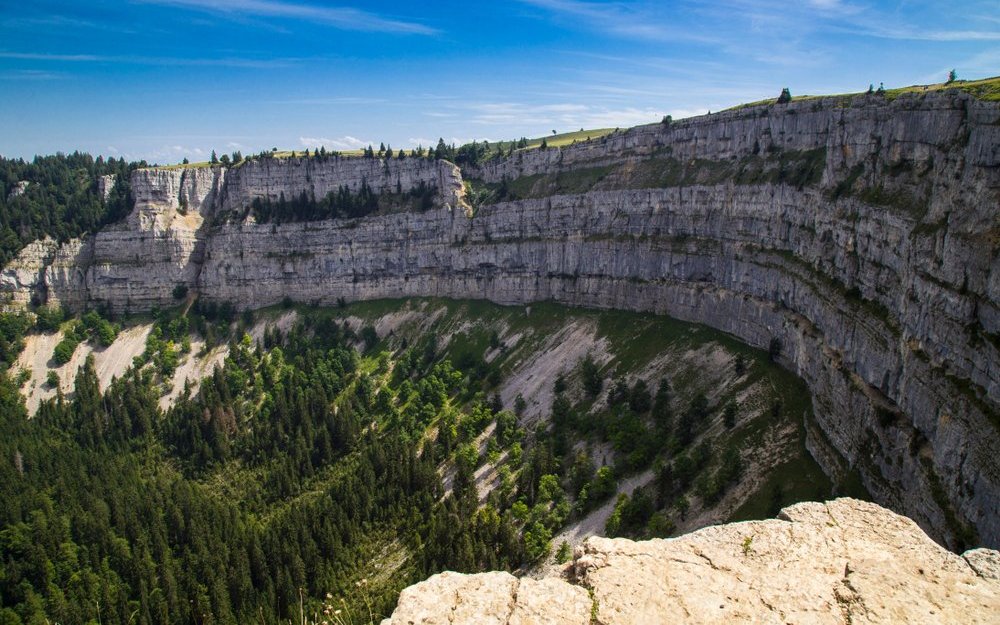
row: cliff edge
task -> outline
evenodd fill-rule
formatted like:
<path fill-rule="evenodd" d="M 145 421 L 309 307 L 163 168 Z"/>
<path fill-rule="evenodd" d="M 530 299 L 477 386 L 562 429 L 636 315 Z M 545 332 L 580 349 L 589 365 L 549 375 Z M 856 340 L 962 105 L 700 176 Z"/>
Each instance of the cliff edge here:
<path fill-rule="evenodd" d="M 1000 546 L 1000 273 L 1000 105 L 955 89 L 890 97 L 871 95 L 818 98 L 777 105 L 756 105 L 680 121 L 640 126 L 560 149 L 521 150 L 461 171 L 449 162 L 420 159 L 265 159 L 231 167 L 135 171 L 131 183 L 137 205 L 129 220 L 79 241 L 33 243 L 0 274 L 0 296 L 15 306 L 37 301 L 131 313 L 177 304 L 173 294 L 187 290 L 205 302 L 255 309 L 288 299 L 319 304 L 420 296 L 485 299 L 511 305 L 549 300 L 571 306 L 651 312 L 709 325 L 760 349 L 807 382 L 817 422 L 807 430 L 807 448 L 835 483 L 859 479 L 877 501 L 912 518 L 957 552 L 972 545 Z M 262 223 L 245 216 L 249 202 L 322 197 L 331 190 L 364 184 L 377 193 L 407 193 L 415 188 L 435 188 L 437 196 L 428 210 L 387 212 L 363 217 Z M 474 211 L 463 210 L 466 183 L 480 200 Z"/>
<path fill-rule="evenodd" d="M 528 579 L 497 572 L 469 575 L 446 572 L 403 590 L 394 614 L 381 625 L 462 624 L 526 625 L 532 623 L 614 625 L 672 623 L 820 623 L 841 624 L 882 623 L 995 623 L 1000 610 L 1000 552 L 980 548 L 957 556 L 934 543 L 914 522 L 871 503 L 844 498 L 824 503 L 801 503 L 784 509 L 776 520 L 744 522 L 710 527 L 674 539 L 642 541 L 591 537 L 577 550 L 563 578 Z"/>

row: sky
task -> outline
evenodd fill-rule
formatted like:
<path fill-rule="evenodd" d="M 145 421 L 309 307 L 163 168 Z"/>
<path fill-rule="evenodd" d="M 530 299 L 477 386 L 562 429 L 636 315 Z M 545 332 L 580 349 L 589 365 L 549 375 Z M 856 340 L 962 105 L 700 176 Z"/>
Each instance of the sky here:
<path fill-rule="evenodd" d="M 908 1 L 822 0 L 626 0 L 611 2 L 568 0 L 361 1 L 277 0 L 0 0 L 0 156 L 23 157 L 73 150 L 159 163 L 204 160 L 211 151 L 252 153 L 272 149 L 348 149 L 383 142 L 395 148 L 450 142 L 531 137 L 586 128 L 627 126 L 658 121 L 667 113 L 677 119 L 777 95 L 786 86 L 796 95 L 862 91 L 881 82 L 888 87 L 942 82 L 951 68 L 967 79 L 1000 75 L 1000 0 Z"/>

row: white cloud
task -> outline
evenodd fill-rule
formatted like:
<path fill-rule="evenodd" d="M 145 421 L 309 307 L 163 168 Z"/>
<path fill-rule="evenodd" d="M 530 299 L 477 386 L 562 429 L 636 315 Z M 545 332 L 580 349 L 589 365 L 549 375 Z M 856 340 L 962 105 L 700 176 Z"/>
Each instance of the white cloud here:
<path fill-rule="evenodd" d="M 146 3 L 180 7 L 223 15 L 229 17 L 240 18 L 250 15 L 265 17 L 294 19 L 326 24 L 340 29 L 370 32 L 385 32 L 407 34 L 433 35 L 439 32 L 421 23 L 386 18 L 373 13 L 349 7 L 334 7 L 318 6 L 273 0 L 140 0 Z"/>
<path fill-rule="evenodd" d="M 675 27 L 655 11 L 629 3 L 619 2 L 604 3 L 575 0 L 520 0 L 520 2 L 549 11 L 557 15 L 587 22 L 590 27 L 622 38 L 659 41 L 689 41 L 705 43 L 716 43 L 718 39 L 693 29 Z"/>
<path fill-rule="evenodd" d="M 56 61 L 71 62 L 90 62 L 103 60 L 106 58 L 88 54 L 58 54 L 36 53 L 10 52 L 4 51 L 0 53 L 0 58 L 23 60 Z"/>
<path fill-rule="evenodd" d="M 257 69 L 286 67 L 302 60 L 286 58 L 262 59 L 233 57 L 213 58 L 165 57 L 133 56 L 107 56 L 88 54 L 63 54 L 33 53 L 0 51 L 0 58 L 33 61 L 57 62 L 104 63 L 143 65 L 179 66 L 211 66 L 253 68 Z"/>
<path fill-rule="evenodd" d="M 0 73 L 0 79 L 7 80 L 19 80 L 40 81 L 55 80 L 64 78 L 63 74 L 39 70 L 17 69 Z"/>
<path fill-rule="evenodd" d="M 433 138 L 435 139 L 417 137 L 417 138 L 408 138 L 409 143 L 407 147 L 415 148 L 416 147 L 432 148 L 437 146 L 439 138 Z M 474 139 L 470 138 L 462 138 L 453 136 L 451 137 L 442 137 L 446 144 L 458 146 L 463 145 L 467 143 L 471 143 Z M 484 141 L 489 139 L 480 138 L 475 141 Z"/>
<path fill-rule="evenodd" d="M 889 39 L 946 42 L 979 41 L 1000 41 L 1000 31 L 957 30 L 947 31 L 936 31 L 913 29 L 876 29 L 865 31 L 858 34 L 864 34 L 874 37 Z"/>
<path fill-rule="evenodd" d="M 337 138 L 307 137 L 299 137 L 299 143 L 303 148 L 316 149 L 320 147 L 337 150 L 346 150 L 361 149 L 373 144 L 371 141 L 364 141 L 350 135 Z"/>
<path fill-rule="evenodd" d="M 511 102 L 482 102 L 468 104 L 463 106 L 455 105 L 467 111 L 464 117 L 473 123 L 483 125 L 502 126 L 505 130 L 509 128 L 540 127 L 559 130 L 564 132 L 580 128 L 613 127 L 622 127 L 657 121 L 662 118 L 663 110 L 635 107 L 614 108 L 575 103 L 530 104 Z"/>

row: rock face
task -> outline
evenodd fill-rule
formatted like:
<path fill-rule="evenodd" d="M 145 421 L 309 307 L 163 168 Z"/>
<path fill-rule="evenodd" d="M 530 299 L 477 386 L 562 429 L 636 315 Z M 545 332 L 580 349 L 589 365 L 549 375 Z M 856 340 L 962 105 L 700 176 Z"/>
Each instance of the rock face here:
<path fill-rule="evenodd" d="M 673 623 L 814 623 L 819 624 L 902 623 L 995 623 L 1000 610 L 1000 552 L 981 549 L 958 556 L 937 545 L 911 521 L 873 504 L 850 499 L 840 499 L 826 503 L 802 503 L 784 509 L 777 520 L 748 522 L 709 527 L 675 539 L 635 542 L 624 539 L 590 538 L 576 550 L 567 579 L 519 580 L 505 573 L 466 575 L 445 572 L 404 590 L 394 613 L 382 625 L 501 623 L 596 623 L 610 625 Z M 539 606 L 531 615 L 519 606 L 529 603 Z"/>
<path fill-rule="evenodd" d="M 26 190 L 31 184 L 29 181 L 19 181 L 12 185 L 8 194 L 8 200 L 11 200 L 24 194 Z"/>
<path fill-rule="evenodd" d="M 32 301 L 47 302 L 78 310 L 88 306 L 105 305 L 120 312 L 136 312 L 176 303 L 172 293 L 178 285 L 197 289 L 207 242 L 212 238 L 211 225 L 218 214 L 246 208 L 254 198 L 298 198 L 302 193 L 320 198 L 343 185 L 356 192 L 365 181 L 376 193 L 407 191 L 422 184 L 437 189 L 437 207 L 462 207 L 464 190 L 458 169 L 450 163 L 413 159 L 397 160 L 340 159 L 331 157 L 324 160 L 299 158 L 251 160 L 236 168 L 210 167 L 136 170 L 130 182 L 136 206 L 126 221 L 106 228 L 92 237 L 71 241 L 57 248 L 48 240 L 30 245 L 0 275 L 0 291 L 14 304 Z M 261 232 L 271 232 L 271 226 L 260 227 Z"/>
<path fill-rule="evenodd" d="M 365 182 L 375 193 L 389 193 L 412 190 L 422 184 L 438 189 L 438 206 L 457 207 L 464 192 L 461 175 L 455 166 L 445 161 L 429 162 L 420 158 L 398 159 L 331 158 L 326 159 L 304 158 L 251 160 L 228 172 L 227 182 L 221 204 L 222 210 L 239 210 L 245 208 L 256 198 L 278 200 L 283 196 L 290 201 L 303 193 L 316 198 L 322 198 L 344 186 L 356 193 Z"/>
<path fill-rule="evenodd" d="M 519 579 L 506 572 L 494 572 L 472 575 L 444 572 L 403 591 L 393 618 L 384 620 L 382 625 L 412 624 L 445 625 L 465 623 L 480 625 L 527 625 L 532 624 L 571 625 L 589 625 L 592 601 L 583 587 L 570 585 L 558 579 Z"/>
<path fill-rule="evenodd" d="M 172 303 L 172 290 L 180 283 L 206 300 L 253 308 L 291 299 L 318 303 L 419 295 L 488 299 L 508 305 L 549 299 L 571 305 L 653 311 L 710 325 L 772 352 L 811 386 L 818 427 L 810 429 L 807 446 L 835 480 L 856 473 L 878 501 L 913 518 L 934 537 L 954 547 L 1000 544 L 1000 305 L 1000 106 L 955 91 L 887 100 L 879 97 L 829 98 L 782 105 L 750 107 L 673 123 L 643 126 L 563 149 L 530 150 L 465 173 L 494 189 L 519 188 L 524 199 L 481 205 L 471 218 L 463 209 L 461 174 L 452 164 L 421 159 L 262 159 L 229 169 L 138 170 L 131 181 L 137 205 L 128 222 L 52 251 L 44 246 L 28 250 L 4 271 L 0 284 L 14 302 L 55 300 L 75 308 L 101 303 L 132 312 Z M 361 219 L 286 224 L 214 223 L 217 215 L 241 210 L 255 197 L 315 195 L 363 181 L 379 192 L 407 190 L 424 183 L 438 188 L 437 209 Z"/>
<path fill-rule="evenodd" d="M 99 195 L 103 201 L 107 201 L 114 189 L 115 183 L 116 185 L 117 176 L 113 175 L 103 175 L 98 178 L 98 189 Z"/>

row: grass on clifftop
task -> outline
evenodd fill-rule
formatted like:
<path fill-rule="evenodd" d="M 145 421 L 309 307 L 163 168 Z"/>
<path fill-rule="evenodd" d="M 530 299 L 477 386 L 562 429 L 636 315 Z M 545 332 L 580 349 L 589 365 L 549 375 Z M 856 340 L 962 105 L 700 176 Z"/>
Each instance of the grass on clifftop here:
<path fill-rule="evenodd" d="M 968 93 L 981 100 L 990 101 L 1000 101 L 1000 76 L 974 80 L 957 80 L 949 82 L 925 85 L 913 85 L 904 87 L 885 89 L 882 96 L 891 101 L 905 94 L 918 94 L 945 91 L 954 89 Z M 851 98 L 858 96 L 865 95 L 865 91 L 849 93 L 818 95 L 800 95 L 791 97 L 793 102 L 798 102 L 831 98 Z M 778 98 L 771 98 L 737 105 L 724 110 L 731 111 L 757 106 L 776 104 Z"/>

